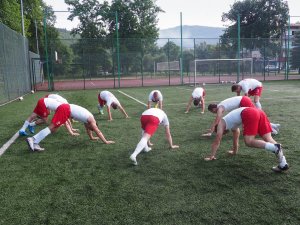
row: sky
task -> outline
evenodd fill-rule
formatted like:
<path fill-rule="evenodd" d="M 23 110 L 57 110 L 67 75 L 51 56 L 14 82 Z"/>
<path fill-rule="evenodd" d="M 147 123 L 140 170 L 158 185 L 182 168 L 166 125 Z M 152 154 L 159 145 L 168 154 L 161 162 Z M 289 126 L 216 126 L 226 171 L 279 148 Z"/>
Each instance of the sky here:
<path fill-rule="evenodd" d="M 206 1 L 202 0 L 156 0 L 156 4 L 163 9 L 166 13 L 160 13 L 159 16 L 158 27 L 161 29 L 172 28 L 170 27 L 180 26 L 180 13 L 182 13 L 182 25 L 197 25 L 213 27 L 222 27 L 227 26 L 221 20 L 222 15 L 224 12 L 228 12 L 236 0 L 210 0 Z M 69 30 L 76 26 L 77 21 L 72 22 L 67 20 L 68 13 L 56 13 L 57 18 L 57 22 L 56 27 L 65 28 Z M 300 0 L 287 0 L 289 7 L 291 16 L 299 16 L 299 17 L 291 17 L 291 22 L 300 21 L 300 4 Z M 44 0 L 47 5 L 51 5 L 55 11 L 62 11 L 67 10 L 68 6 L 64 2 L 64 0 Z"/>

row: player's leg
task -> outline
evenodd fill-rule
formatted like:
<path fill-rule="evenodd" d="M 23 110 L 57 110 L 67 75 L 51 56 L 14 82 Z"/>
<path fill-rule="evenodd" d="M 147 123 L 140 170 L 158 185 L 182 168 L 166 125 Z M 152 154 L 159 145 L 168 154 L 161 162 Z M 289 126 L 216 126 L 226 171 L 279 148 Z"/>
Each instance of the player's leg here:
<path fill-rule="evenodd" d="M 144 133 L 141 139 L 137 145 L 134 152 L 131 154 L 130 158 L 135 166 L 136 164 L 137 166 L 137 162 L 136 158 L 139 153 L 146 147 L 147 147 L 147 143 L 151 136 L 150 134 L 146 133 Z"/>

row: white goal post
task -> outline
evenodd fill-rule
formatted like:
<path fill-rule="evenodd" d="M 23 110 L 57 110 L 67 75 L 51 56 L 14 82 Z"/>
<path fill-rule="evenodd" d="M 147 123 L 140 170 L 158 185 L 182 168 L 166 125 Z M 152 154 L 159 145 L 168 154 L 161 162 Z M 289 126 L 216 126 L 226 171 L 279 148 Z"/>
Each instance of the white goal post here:
<path fill-rule="evenodd" d="M 214 62 L 220 64 L 222 62 L 237 62 L 242 63 L 244 64 L 249 63 L 250 69 L 250 75 L 252 75 L 253 71 L 253 58 L 242 58 L 240 59 L 198 59 L 194 60 L 194 82 L 196 83 L 197 68 L 197 64 L 198 62 L 207 63 L 205 62 L 209 63 Z"/>

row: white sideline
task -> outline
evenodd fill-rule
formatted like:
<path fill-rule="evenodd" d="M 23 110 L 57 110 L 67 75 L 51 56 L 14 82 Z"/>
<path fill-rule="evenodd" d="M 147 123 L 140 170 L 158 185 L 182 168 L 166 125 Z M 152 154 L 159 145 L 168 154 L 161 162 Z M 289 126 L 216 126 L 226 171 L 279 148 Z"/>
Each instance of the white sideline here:
<path fill-rule="evenodd" d="M 141 104 L 145 106 L 148 106 L 146 104 L 131 96 L 119 90 L 118 91 L 118 92 L 128 97 Z"/>
<path fill-rule="evenodd" d="M 11 144 L 15 142 L 15 141 L 19 136 L 19 131 L 12 136 L 14 137 L 10 137 L 12 138 L 4 144 L 0 149 L 0 155 L 1 157 L 10 146 Z"/>

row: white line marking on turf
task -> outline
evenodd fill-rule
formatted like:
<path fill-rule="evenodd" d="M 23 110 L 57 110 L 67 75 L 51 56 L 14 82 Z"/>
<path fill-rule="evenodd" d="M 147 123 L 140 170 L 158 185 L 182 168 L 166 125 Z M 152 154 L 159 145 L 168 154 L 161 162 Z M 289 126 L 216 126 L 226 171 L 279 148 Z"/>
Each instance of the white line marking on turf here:
<path fill-rule="evenodd" d="M 148 105 L 135 98 L 119 90 L 118 91 L 118 92 L 128 97 L 141 104 L 145 106 L 146 106 Z"/>
<path fill-rule="evenodd" d="M 19 136 L 19 132 L 15 133 L 17 134 L 13 134 L 15 135 L 0 148 L 0 156 L 2 156 L 6 150 L 10 147 L 11 144 L 15 142 L 15 141 Z"/>

